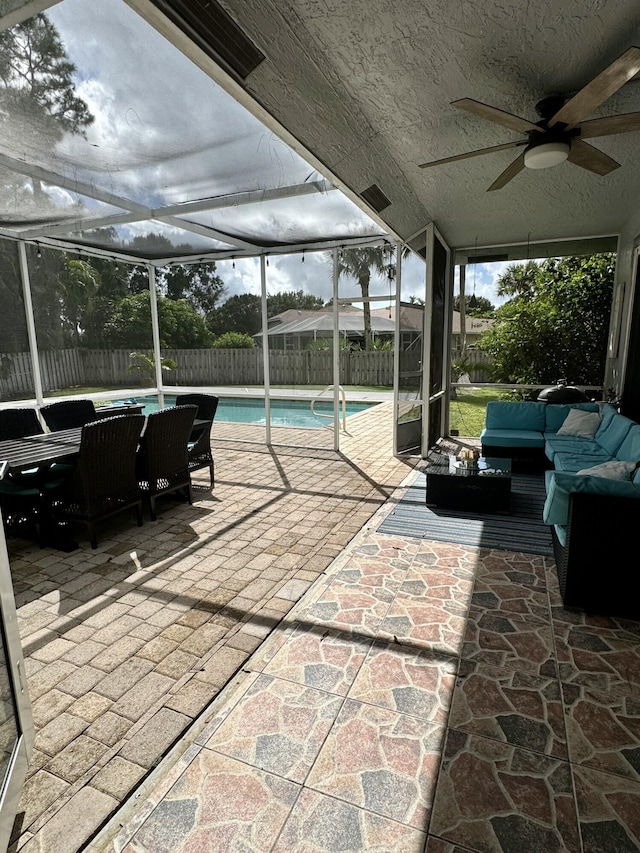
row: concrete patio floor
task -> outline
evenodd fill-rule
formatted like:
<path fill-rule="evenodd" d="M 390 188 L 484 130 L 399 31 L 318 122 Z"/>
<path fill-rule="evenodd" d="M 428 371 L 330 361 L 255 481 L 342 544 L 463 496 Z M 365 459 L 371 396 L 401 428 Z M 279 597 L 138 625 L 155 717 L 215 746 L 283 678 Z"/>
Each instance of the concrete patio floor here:
<path fill-rule="evenodd" d="M 194 506 L 170 500 L 162 503 L 159 519 L 139 527 L 124 515 L 101 529 L 98 548 L 92 551 L 80 529 L 80 548 L 68 554 L 17 540 L 9 540 L 12 576 L 36 730 L 35 748 L 16 821 L 11 851 L 77 853 L 132 795 L 168 751 L 188 732 L 204 710 L 409 473 L 413 464 L 395 459 L 391 451 L 391 403 L 384 404 L 349 418 L 349 435 L 341 439 L 341 452 L 333 452 L 331 431 L 274 430 L 274 439 L 322 445 L 312 449 L 252 444 L 249 439 L 265 431 L 236 424 L 214 424 L 216 485 L 208 490 L 208 471 L 195 473 Z"/>

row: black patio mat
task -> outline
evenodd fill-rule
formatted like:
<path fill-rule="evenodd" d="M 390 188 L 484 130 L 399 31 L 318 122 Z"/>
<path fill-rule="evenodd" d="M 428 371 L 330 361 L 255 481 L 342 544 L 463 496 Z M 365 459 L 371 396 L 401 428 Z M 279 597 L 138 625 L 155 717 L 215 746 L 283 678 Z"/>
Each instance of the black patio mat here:
<path fill-rule="evenodd" d="M 424 473 L 420 473 L 393 510 L 380 525 L 377 533 L 404 536 L 503 550 L 549 556 L 553 555 L 550 527 L 542 523 L 542 511 L 545 499 L 544 474 L 513 474 L 511 488 L 511 511 L 493 514 L 428 507 L 425 502 L 426 479 Z"/>

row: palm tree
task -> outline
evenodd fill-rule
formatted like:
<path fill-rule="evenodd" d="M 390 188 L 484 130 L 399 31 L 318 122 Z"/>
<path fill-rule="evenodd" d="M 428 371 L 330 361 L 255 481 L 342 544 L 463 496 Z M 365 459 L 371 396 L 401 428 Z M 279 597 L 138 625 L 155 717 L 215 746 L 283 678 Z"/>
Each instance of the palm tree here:
<path fill-rule="evenodd" d="M 372 270 L 379 273 L 383 274 L 387 271 L 389 262 L 386 256 L 388 250 L 383 246 L 352 248 L 342 250 L 338 257 L 338 275 L 344 275 L 357 281 L 361 289 L 363 300 L 364 332 L 365 340 L 365 350 L 370 351 L 373 347 L 371 324 L 371 309 L 368 301 L 370 280 Z"/>

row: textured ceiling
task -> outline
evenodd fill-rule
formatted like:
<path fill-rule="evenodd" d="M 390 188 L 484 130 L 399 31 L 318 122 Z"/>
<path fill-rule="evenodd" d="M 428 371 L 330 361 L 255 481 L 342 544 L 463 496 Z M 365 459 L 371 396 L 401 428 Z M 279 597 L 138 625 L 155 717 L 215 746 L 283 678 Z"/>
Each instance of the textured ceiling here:
<path fill-rule="evenodd" d="M 452 247 L 496 245 L 617 234 L 636 207 L 640 192 L 640 132 L 595 139 L 591 142 L 623 165 L 607 177 L 599 177 L 567 162 L 548 170 L 524 170 L 503 189 L 487 194 L 487 187 L 519 153 L 519 148 L 422 170 L 420 163 L 518 139 L 522 135 L 451 107 L 451 102 L 467 96 L 536 122 L 535 103 L 547 94 L 574 94 L 630 46 L 640 44 L 640 11 L 636 0 L 559 0 L 486 2 L 450 0 L 246 0 L 223 0 L 223 5 L 268 58 L 243 83 L 249 92 L 316 157 L 356 194 L 376 183 L 393 203 L 379 214 L 389 227 L 406 239 L 433 220 Z M 640 83 L 633 79 L 588 118 L 640 110 Z"/>

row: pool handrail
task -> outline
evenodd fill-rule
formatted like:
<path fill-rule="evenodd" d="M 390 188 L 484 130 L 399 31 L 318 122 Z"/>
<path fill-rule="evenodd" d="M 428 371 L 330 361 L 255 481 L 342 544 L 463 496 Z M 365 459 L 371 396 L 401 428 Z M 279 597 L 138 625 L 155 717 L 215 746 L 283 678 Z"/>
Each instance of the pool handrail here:
<path fill-rule="evenodd" d="M 321 391 L 316 399 L 311 401 L 310 405 L 310 409 L 313 415 L 317 417 L 333 418 L 334 414 L 328 414 L 316 412 L 314 407 L 316 402 L 321 399 L 322 395 L 327 391 L 335 388 L 335 385 L 328 385 Z M 342 426 L 343 432 L 347 433 L 346 426 L 346 394 L 342 386 L 338 384 L 338 388 L 341 395 L 342 407 Z"/>

